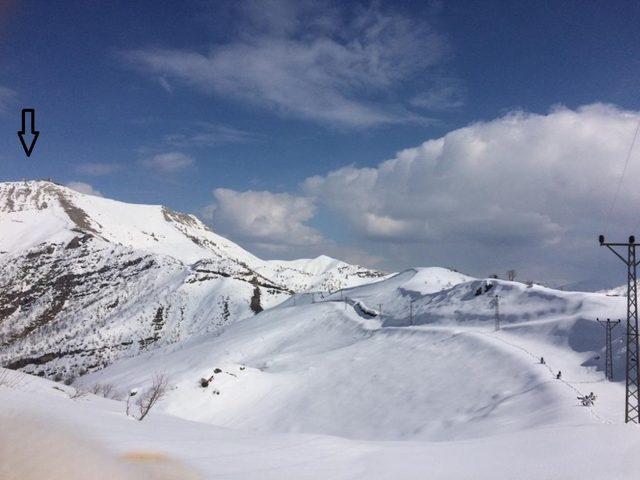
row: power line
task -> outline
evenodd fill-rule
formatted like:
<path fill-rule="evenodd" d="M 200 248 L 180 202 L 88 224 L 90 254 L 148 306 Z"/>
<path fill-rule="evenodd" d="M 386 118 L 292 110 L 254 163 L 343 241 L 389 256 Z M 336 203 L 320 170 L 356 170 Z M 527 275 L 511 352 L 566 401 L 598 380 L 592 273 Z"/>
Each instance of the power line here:
<path fill-rule="evenodd" d="M 611 216 L 619 195 L 623 181 L 637 138 L 640 131 L 640 120 L 639 118 L 625 161 L 624 166 L 619 179 L 617 187 L 608 212 L 606 218 L 606 222 L 605 233 L 608 233 L 608 228 L 609 230 Z"/>

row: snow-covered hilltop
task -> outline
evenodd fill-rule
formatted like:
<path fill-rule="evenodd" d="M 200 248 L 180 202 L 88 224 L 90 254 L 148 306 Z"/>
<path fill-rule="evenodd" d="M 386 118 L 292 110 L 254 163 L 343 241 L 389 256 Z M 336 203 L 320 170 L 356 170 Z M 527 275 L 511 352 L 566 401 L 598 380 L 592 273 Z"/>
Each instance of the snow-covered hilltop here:
<path fill-rule="evenodd" d="M 381 279 L 382 273 L 329 258 L 288 262 L 262 260 L 212 231 L 194 216 L 175 212 L 163 206 L 128 204 L 104 198 L 82 194 L 50 181 L 0 183 L 0 364 L 48 376 L 74 376 L 87 370 L 99 369 L 118 358 L 133 356 L 143 351 L 213 330 L 278 304 L 294 293 L 312 290 L 333 290 Z"/>
<path fill-rule="evenodd" d="M 315 291 L 322 292 L 330 292 L 349 287 L 362 285 L 385 278 L 382 273 L 344 262 L 324 255 L 311 259 L 302 259 L 290 261 L 270 260 L 265 268 L 257 268 L 258 271 L 273 278 L 277 278 L 280 282 L 287 285 L 293 290 L 297 292 Z"/>
<path fill-rule="evenodd" d="M 164 372 L 174 386 L 160 406 L 164 412 L 192 420 L 268 433 L 315 433 L 372 441 L 406 440 L 439 441 L 475 438 L 514 433 L 548 426 L 567 428 L 573 425 L 620 420 L 623 402 L 622 385 L 605 381 L 602 366 L 604 333 L 594 318 L 624 312 L 625 300 L 596 293 L 564 292 L 538 286 L 492 279 L 475 279 L 443 268 L 415 268 L 376 283 L 345 289 L 313 300 L 301 293 L 280 305 L 232 325 L 217 334 L 205 335 L 115 364 L 79 380 L 87 385 L 102 383 L 126 393 L 129 389 L 146 387 L 155 373 Z M 616 378 L 623 378 L 623 328 L 613 333 Z M 593 391 L 600 400 L 594 408 L 581 407 L 577 397 Z M 500 296 L 501 331 L 494 332 L 494 296 Z M 201 378 L 212 380 L 204 388 Z M 556 380 L 557 371 L 562 371 L 562 379 Z"/>

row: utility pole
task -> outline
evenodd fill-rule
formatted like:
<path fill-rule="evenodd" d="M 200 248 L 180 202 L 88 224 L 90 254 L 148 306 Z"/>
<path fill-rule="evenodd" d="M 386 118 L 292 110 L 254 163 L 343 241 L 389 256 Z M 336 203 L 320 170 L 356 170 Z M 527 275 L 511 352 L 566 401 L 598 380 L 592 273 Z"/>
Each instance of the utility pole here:
<path fill-rule="evenodd" d="M 499 305 L 499 301 L 500 297 L 496 294 L 492 303 L 495 307 L 495 328 L 494 326 L 495 331 L 499 331 L 500 329 L 500 318 Z"/>
<path fill-rule="evenodd" d="M 620 323 L 620 320 L 612 322 L 611 320 L 607 318 L 606 323 L 598 319 L 596 321 L 606 329 L 605 346 L 605 376 L 608 380 L 613 381 L 613 372 L 612 349 L 612 338 L 611 333 L 612 329 Z"/>
<path fill-rule="evenodd" d="M 599 242 L 601 246 L 605 246 L 627 265 L 627 311 L 626 346 L 626 385 L 625 408 L 625 423 L 640 423 L 640 371 L 638 363 L 639 348 L 638 339 L 638 315 L 636 274 L 637 266 L 640 262 L 636 261 L 636 247 L 635 236 L 630 236 L 627 243 L 615 243 L 605 242 L 605 235 L 599 235 Z M 626 258 L 613 247 L 627 247 Z"/>
<path fill-rule="evenodd" d="M 382 317 L 382 303 L 378 304 L 379 306 L 379 316 Z"/>
<path fill-rule="evenodd" d="M 410 325 L 413 325 L 413 306 L 414 300 L 410 300 Z"/>

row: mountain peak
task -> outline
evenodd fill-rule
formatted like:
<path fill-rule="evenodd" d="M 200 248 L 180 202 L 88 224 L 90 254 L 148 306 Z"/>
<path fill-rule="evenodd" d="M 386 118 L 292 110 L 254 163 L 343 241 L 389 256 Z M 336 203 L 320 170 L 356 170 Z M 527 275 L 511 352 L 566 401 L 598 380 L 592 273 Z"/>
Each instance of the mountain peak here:
<path fill-rule="evenodd" d="M 26 250 L 41 242 L 43 238 L 55 238 L 59 241 L 68 241 L 80 232 L 94 235 L 107 242 L 119 244 L 151 253 L 167 255 L 186 263 L 193 263 L 207 257 L 230 256 L 246 261 L 256 258 L 235 244 L 215 234 L 193 215 L 180 213 L 159 205 L 130 204 L 96 196 L 84 194 L 53 182 L 40 180 L 0 183 L 0 213 L 7 214 L 0 219 L 0 223 L 6 223 L 5 235 L 0 236 L 0 251 Z M 18 232 L 25 232 L 20 242 L 13 242 Z M 37 231 L 43 234 L 34 235 Z"/>
<path fill-rule="evenodd" d="M 10 182 L 0 183 L 0 212 L 12 212 L 30 210 L 42 210 L 48 208 L 52 203 L 56 203 L 60 196 L 71 195 L 77 192 L 48 180 Z"/>

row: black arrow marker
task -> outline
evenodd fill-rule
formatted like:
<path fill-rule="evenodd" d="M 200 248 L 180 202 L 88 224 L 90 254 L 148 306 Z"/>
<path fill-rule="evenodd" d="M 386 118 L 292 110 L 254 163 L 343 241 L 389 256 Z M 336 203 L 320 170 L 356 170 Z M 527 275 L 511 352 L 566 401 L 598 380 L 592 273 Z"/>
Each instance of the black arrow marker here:
<path fill-rule="evenodd" d="M 33 151 L 40 132 L 35 130 L 35 111 L 32 107 L 28 109 L 22 109 L 22 126 L 21 130 L 17 132 L 25 153 L 29 158 Z M 26 131 L 27 117 L 30 117 L 30 130 Z"/>

